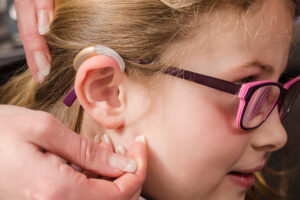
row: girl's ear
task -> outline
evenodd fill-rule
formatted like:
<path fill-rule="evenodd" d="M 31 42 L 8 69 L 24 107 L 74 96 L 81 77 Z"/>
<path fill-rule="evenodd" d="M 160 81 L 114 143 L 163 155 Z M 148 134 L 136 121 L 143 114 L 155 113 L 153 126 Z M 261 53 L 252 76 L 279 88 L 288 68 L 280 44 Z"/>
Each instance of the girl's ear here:
<path fill-rule="evenodd" d="M 125 103 L 120 94 L 120 84 L 122 80 L 123 75 L 121 71 L 117 61 L 109 56 L 101 55 L 96 55 L 91 57 L 84 61 L 78 70 L 76 75 L 75 84 L 75 89 L 77 97 L 80 103 L 88 114 L 103 127 L 111 129 L 116 129 L 124 124 L 124 107 Z"/>

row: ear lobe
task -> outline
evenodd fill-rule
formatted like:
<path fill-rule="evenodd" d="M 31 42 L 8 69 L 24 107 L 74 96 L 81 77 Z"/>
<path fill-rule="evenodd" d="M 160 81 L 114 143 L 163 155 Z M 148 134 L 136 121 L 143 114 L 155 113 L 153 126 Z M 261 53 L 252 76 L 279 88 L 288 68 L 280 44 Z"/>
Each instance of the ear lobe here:
<path fill-rule="evenodd" d="M 124 103 L 121 98 L 120 100 L 119 87 L 122 80 L 122 74 L 119 67 L 118 63 L 112 58 L 108 56 L 100 55 L 96 55 L 91 57 L 84 61 L 78 70 L 75 81 L 75 88 L 76 94 L 80 103 L 88 114 L 96 121 L 102 126 L 106 128 L 113 129 L 117 128 L 123 125 L 124 119 L 123 115 L 124 109 Z"/>

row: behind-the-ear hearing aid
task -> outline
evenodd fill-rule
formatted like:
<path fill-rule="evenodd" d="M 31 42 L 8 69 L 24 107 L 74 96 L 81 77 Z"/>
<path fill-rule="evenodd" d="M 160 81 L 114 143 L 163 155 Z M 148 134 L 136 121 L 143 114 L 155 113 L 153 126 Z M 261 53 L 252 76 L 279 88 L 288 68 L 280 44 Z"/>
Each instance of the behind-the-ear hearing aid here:
<path fill-rule="evenodd" d="M 114 59 L 118 64 L 121 72 L 123 72 L 125 69 L 125 64 L 123 59 L 122 58 L 117 52 L 110 48 L 106 46 L 97 44 L 97 45 L 85 48 L 80 51 L 76 56 L 73 62 L 73 66 L 75 70 L 76 71 L 77 71 L 84 61 L 96 55 L 103 55 L 108 56 Z M 63 99 L 63 103 L 68 106 L 71 106 L 77 98 L 74 87 Z"/>

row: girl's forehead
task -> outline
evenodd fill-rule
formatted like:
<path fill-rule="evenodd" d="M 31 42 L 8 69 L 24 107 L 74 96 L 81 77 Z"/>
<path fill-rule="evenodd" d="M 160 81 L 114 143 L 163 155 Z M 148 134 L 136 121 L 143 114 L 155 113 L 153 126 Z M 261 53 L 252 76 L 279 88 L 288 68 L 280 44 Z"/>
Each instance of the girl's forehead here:
<path fill-rule="evenodd" d="M 170 46 L 163 57 L 167 63 L 172 62 L 170 63 L 180 64 L 185 58 L 189 58 L 197 53 L 197 57 L 204 55 L 209 55 L 214 54 L 218 51 L 228 51 L 228 47 L 233 50 L 259 50 L 272 51 L 276 48 L 286 51 L 289 47 L 293 28 L 293 18 L 289 7 L 285 1 L 281 0 L 265 0 L 258 4 L 253 6 L 246 12 L 242 14 L 233 9 L 231 11 L 227 10 L 220 10 L 205 16 L 200 16 L 194 19 L 200 21 L 195 26 L 193 32 L 193 36 L 187 39 L 177 41 Z"/>
<path fill-rule="evenodd" d="M 293 27 L 293 14 L 294 10 L 288 2 L 291 1 L 281 0 L 264 0 L 260 6 L 262 6 L 258 9 L 253 6 L 254 10 L 250 9 L 249 12 L 245 16 L 245 31 L 249 31 L 250 35 L 253 37 L 261 36 L 266 40 L 275 41 L 281 39 L 287 39 L 291 40 L 291 38 Z"/>

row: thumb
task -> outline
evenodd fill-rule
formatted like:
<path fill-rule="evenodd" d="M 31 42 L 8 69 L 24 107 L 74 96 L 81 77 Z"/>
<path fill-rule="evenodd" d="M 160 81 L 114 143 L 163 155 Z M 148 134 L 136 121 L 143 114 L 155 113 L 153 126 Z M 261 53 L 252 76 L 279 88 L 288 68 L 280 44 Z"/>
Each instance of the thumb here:
<path fill-rule="evenodd" d="M 85 179 L 87 178 L 81 179 L 78 184 L 75 184 L 76 188 L 71 194 L 76 194 L 77 199 L 123 199 L 121 200 L 137 199 L 141 192 L 142 185 L 145 181 L 147 168 L 145 138 L 144 140 L 143 136 L 138 138 L 134 144 L 128 149 L 127 155 L 131 157 L 137 161 L 138 165 L 138 169 L 133 173 L 126 173 L 113 181 L 113 182 L 101 179 Z M 76 178 L 74 179 L 78 181 L 80 179 Z M 76 177 L 75 175 L 70 177 Z"/>
<path fill-rule="evenodd" d="M 145 137 L 143 136 L 138 136 L 136 139 L 136 143 L 133 144 L 128 151 L 127 155 L 133 158 L 137 161 L 138 165 L 138 166 L 137 170 L 133 173 L 127 173 L 120 177 L 115 180 L 114 182 L 119 189 L 124 195 L 125 196 L 129 197 L 134 196 L 136 192 L 140 192 L 140 189 L 146 178 L 147 168 L 147 158 Z"/>

